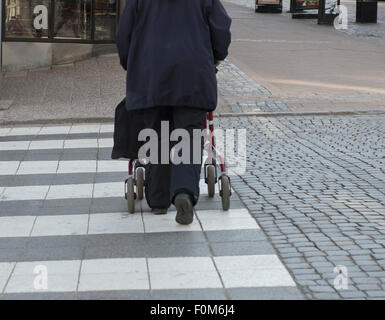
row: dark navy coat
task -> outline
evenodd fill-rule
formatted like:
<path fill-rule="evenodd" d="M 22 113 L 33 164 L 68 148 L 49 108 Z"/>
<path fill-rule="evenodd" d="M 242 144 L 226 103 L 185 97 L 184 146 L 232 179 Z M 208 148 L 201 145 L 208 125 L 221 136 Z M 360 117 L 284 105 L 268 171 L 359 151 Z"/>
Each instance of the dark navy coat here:
<path fill-rule="evenodd" d="M 220 0 L 127 0 L 125 8 L 120 20 L 117 33 L 117 44 L 121 65 L 127 72 L 126 106 L 128 110 L 144 109 L 156 106 L 186 106 L 199 108 L 211 111 L 215 109 L 217 104 L 217 84 L 214 63 L 226 58 L 231 40 L 231 35 L 230 31 L 231 19 L 226 12 Z"/>

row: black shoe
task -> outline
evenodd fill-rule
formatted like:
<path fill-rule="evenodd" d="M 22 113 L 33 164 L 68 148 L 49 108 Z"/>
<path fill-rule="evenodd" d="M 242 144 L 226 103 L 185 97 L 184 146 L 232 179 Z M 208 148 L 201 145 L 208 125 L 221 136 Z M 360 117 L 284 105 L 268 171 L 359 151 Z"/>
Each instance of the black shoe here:
<path fill-rule="evenodd" d="M 158 215 L 162 215 L 167 214 L 168 209 L 166 208 L 152 208 L 151 211 L 153 214 Z"/>
<path fill-rule="evenodd" d="M 194 214 L 193 205 L 190 195 L 189 195 L 185 193 L 179 193 L 175 198 L 174 203 L 177 210 L 176 221 L 178 223 L 183 225 L 187 225 L 192 223 L 194 218 Z"/>

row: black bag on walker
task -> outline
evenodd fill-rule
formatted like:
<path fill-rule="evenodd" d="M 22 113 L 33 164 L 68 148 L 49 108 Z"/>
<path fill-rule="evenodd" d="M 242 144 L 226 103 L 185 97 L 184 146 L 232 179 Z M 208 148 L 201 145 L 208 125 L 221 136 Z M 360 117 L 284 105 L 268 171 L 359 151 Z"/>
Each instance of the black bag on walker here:
<path fill-rule="evenodd" d="M 118 159 L 122 158 L 131 159 L 137 159 L 140 146 L 144 143 L 138 141 L 138 136 L 140 131 L 144 128 L 144 124 L 143 117 L 144 112 L 139 110 L 135 111 L 127 111 L 125 105 L 126 99 L 123 99 L 116 108 L 115 112 L 114 135 L 114 144 L 111 156 L 112 159 Z"/>

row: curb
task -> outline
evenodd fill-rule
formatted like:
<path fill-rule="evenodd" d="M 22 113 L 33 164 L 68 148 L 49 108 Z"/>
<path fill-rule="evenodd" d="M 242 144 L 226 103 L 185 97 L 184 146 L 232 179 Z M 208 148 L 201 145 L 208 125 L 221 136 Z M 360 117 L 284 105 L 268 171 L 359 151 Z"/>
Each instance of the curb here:
<path fill-rule="evenodd" d="M 235 117 L 285 117 L 308 116 L 348 116 L 371 115 L 385 115 L 385 110 L 371 110 L 365 111 L 345 110 L 340 111 L 331 111 L 309 112 L 275 112 L 271 113 L 263 112 L 235 113 L 214 113 L 214 117 L 224 118 Z M 20 121 L 0 121 L 0 126 L 11 125 L 25 125 L 52 124 L 75 123 L 93 123 L 100 122 L 105 123 L 110 122 L 114 122 L 114 117 L 93 117 L 91 118 L 73 118 L 51 119 L 40 119 Z"/>
<path fill-rule="evenodd" d="M 77 123 L 98 123 L 113 122 L 115 118 L 111 117 L 94 117 L 90 118 L 73 118 L 51 119 L 37 119 L 33 120 L 17 121 L 1 121 L 0 119 L 0 126 L 11 125 L 25 125 L 52 124 L 56 124 Z"/>
<path fill-rule="evenodd" d="M 343 110 L 339 111 L 322 111 L 316 112 L 318 111 L 312 112 L 275 112 L 271 113 L 265 112 L 260 112 L 238 113 L 219 113 L 213 115 L 220 117 L 245 117 L 249 116 L 258 117 L 284 117 L 307 116 L 343 116 L 366 115 L 381 115 L 385 114 L 385 110 L 369 110 L 365 111 L 347 110 Z"/>

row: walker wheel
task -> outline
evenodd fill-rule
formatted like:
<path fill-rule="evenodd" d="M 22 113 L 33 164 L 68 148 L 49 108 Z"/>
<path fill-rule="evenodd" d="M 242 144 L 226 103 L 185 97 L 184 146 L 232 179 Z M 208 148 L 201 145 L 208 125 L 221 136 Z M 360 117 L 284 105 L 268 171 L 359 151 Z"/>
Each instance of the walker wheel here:
<path fill-rule="evenodd" d="M 128 178 L 126 184 L 127 189 L 126 196 L 128 207 L 128 212 L 132 214 L 135 213 L 135 198 L 134 185 L 134 181 L 132 177 L 130 178 Z"/>
<path fill-rule="evenodd" d="M 136 170 L 136 185 L 137 195 L 139 200 L 143 200 L 144 196 L 144 168 L 142 167 L 138 167 Z"/>
<path fill-rule="evenodd" d="M 215 185 L 216 181 L 215 172 L 215 166 L 213 165 L 207 165 L 207 172 L 206 181 L 208 188 L 208 195 L 210 198 L 214 197 L 215 193 Z"/>
<path fill-rule="evenodd" d="M 230 180 L 228 176 L 224 175 L 221 178 L 221 188 L 220 195 L 222 199 L 222 207 L 224 211 L 228 211 L 230 207 L 230 203 L 231 189 Z"/>

